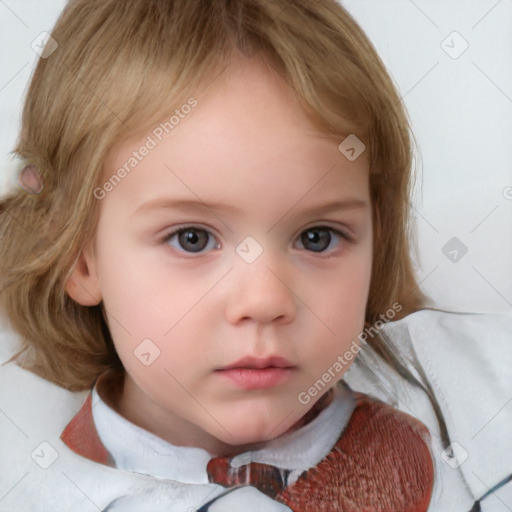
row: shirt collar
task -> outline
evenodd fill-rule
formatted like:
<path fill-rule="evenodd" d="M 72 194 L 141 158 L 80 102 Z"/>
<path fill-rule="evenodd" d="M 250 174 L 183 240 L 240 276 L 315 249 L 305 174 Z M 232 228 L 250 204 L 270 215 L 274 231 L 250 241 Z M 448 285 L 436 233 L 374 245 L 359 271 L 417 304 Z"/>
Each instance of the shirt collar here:
<path fill-rule="evenodd" d="M 75 452 L 92 460 L 124 470 L 185 483 L 209 483 L 206 467 L 212 455 L 205 450 L 200 448 L 177 446 L 171 444 L 148 431 L 132 423 L 115 411 L 101 396 L 105 396 L 103 388 L 109 377 L 104 374 L 97 382 L 81 409 L 68 425 L 61 436 L 62 440 Z M 298 429 L 270 441 L 261 449 L 240 454 L 233 458 L 231 464 L 235 466 L 255 462 L 265 463 L 292 470 L 291 481 L 295 480 L 304 471 L 315 465 L 327 455 L 339 438 L 350 418 L 355 407 L 355 397 L 346 384 L 342 384 L 334 387 L 332 402 L 312 420 Z"/>

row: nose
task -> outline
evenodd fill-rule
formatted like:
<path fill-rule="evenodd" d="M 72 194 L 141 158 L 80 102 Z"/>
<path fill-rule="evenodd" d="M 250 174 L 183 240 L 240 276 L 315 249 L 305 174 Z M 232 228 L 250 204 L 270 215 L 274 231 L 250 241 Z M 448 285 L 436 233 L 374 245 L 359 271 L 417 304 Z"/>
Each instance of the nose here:
<path fill-rule="evenodd" d="M 296 298 L 290 286 L 289 280 L 281 267 L 272 264 L 269 258 L 262 258 L 250 264 L 241 261 L 237 262 L 236 268 L 231 273 L 228 286 L 225 313 L 226 319 L 233 325 L 251 321 L 261 324 L 275 323 L 286 324 L 294 320 L 296 313 Z"/>

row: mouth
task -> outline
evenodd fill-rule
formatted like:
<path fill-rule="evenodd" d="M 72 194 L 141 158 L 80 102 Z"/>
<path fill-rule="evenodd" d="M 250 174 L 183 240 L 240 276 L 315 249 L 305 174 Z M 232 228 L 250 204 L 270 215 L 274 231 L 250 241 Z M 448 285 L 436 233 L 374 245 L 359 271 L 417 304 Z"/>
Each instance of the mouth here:
<path fill-rule="evenodd" d="M 246 357 L 234 363 L 219 369 L 215 370 L 216 374 L 225 381 L 232 385 L 245 390 L 260 389 L 264 389 L 276 386 L 283 383 L 290 378 L 297 368 L 290 362 L 284 358 L 280 357 L 258 358 L 250 357 Z"/>
<path fill-rule="evenodd" d="M 288 368 L 292 368 L 295 366 L 286 359 L 279 356 L 263 358 L 257 358 L 248 356 L 232 364 L 218 369 L 218 371 L 222 371 L 236 369 L 253 369 L 258 370 L 270 368 L 279 368 L 283 369 Z"/>

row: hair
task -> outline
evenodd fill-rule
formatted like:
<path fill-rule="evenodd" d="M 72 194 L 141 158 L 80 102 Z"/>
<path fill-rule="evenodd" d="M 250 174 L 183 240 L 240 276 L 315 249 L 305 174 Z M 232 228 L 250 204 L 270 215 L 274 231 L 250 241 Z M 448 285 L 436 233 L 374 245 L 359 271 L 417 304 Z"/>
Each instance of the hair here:
<path fill-rule="evenodd" d="M 237 52 L 264 59 L 290 86 L 307 114 L 323 131 L 343 137 L 353 133 L 365 144 L 370 168 L 369 180 L 374 230 L 374 253 L 365 325 L 372 325 L 397 301 L 402 307 L 397 319 L 422 308 L 426 298 L 419 289 L 412 262 L 412 232 L 409 201 L 413 186 L 414 140 L 407 115 L 393 81 L 369 39 L 348 12 L 336 0 L 70 0 L 51 34 L 60 46 L 49 57 L 40 59 L 33 75 L 24 106 L 21 131 L 14 153 L 26 163 L 37 165 L 44 187 L 40 194 L 31 194 L 19 187 L 0 201 L 0 305 L 13 329 L 20 335 L 22 346 L 13 357 L 20 365 L 70 390 L 87 390 L 106 369 L 122 367 L 110 337 L 102 305 L 83 307 L 69 297 L 64 289 L 85 244 L 94 237 L 100 203 L 92 192 L 101 185 L 104 163 L 113 147 L 162 120 L 162 112 L 172 110 L 219 74 Z M 393 366 L 384 341 L 379 335 L 367 340 L 379 355 Z"/>

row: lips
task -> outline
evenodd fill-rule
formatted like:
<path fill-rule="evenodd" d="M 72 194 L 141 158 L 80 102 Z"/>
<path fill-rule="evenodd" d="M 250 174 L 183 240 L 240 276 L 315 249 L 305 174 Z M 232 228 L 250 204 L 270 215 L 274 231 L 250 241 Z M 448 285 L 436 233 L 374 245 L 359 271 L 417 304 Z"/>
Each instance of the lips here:
<path fill-rule="evenodd" d="M 245 357 L 236 362 L 225 367 L 219 369 L 219 371 L 237 369 L 254 369 L 279 368 L 292 368 L 295 366 L 293 364 L 284 358 L 276 356 L 272 356 L 274 357 L 263 358 Z"/>
<path fill-rule="evenodd" d="M 222 368 L 216 370 L 215 374 L 230 386 L 245 390 L 250 390 L 265 389 L 277 386 L 284 383 L 294 375 L 296 368 L 291 362 L 281 357 L 273 357 L 263 358 L 245 357 L 234 363 Z"/>

